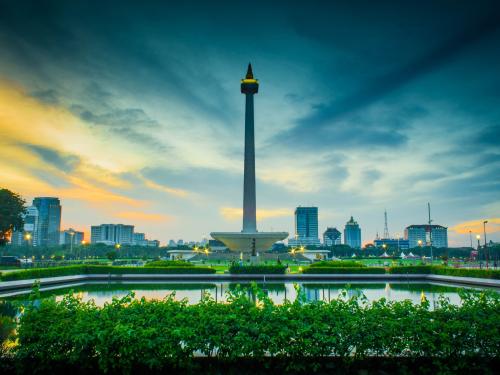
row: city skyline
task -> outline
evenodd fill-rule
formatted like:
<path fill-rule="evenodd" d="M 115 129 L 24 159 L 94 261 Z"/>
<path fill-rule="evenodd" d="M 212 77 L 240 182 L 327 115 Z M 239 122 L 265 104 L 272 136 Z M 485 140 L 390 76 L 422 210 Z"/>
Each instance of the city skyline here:
<path fill-rule="evenodd" d="M 482 220 L 487 220 L 488 239 L 500 241 L 500 177 L 499 126 L 500 43 L 499 10 L 494 2 L 480 1 L 482 6 L 442 1 L 390 5 L 367 2 L 360 7 L 334 2 L 317 9 L 292 5 L 285 8 L 255 2 L 260 27 L 251 30 L 240 27 L 243 4 L 147 5 L 139 10 L 124 2 L 95 5 L 51 3 L 0 6 L 0 186 L 22 194 L 28 202 L 39 196 L 58 196 L 63 207 L 61 228 L 81 229 L 89 239 L 91 225 L 118 222 L 131 225 L 166 244 L 170 238 L 201 239 L 217 228 L 240 231 L 241 222 L 244 98 L 237 92 L 242 72 L 250 60 L 263 85 L 256 102 L 257 225 L 261 231 L 285 230 L 294 233 L 293 211 L 298 205 L 319 207 L 319 234 L 329 227 L 341 228 L 352 215 L 363 229 L 363 243 L 371 242 L 383 229 L 383 211 L 388 210 L 391 235 L 403 236 L 404 227 L 427 223 L 427 201 L 433 206 L 433 223 L 448 227 L 449 246 L 469 246 L 469 230 L 483 236 Z"/>

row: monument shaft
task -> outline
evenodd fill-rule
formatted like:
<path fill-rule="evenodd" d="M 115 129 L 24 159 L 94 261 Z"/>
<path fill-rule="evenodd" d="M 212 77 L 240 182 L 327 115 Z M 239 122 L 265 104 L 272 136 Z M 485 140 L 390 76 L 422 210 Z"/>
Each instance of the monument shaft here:
<path fill-rule="evenodd" d="M 245 142 L 244 165 L 244 186 L 243 209 L 243 232 L 256 232 L 256 193 L 255 170 L 255 152 L 254 129 L 254 109 L 253 94 L 249 92 L 246 96 L 245 119 Z"/>
<path fill-rule="evenodd" d="M 245 119 L 245 142 L 244 165 L 244 183 L 243 206 L 243 233 L 253 233 L 257 232 L 256 223 L 256 193 L 255 170 L 255 150 L 254 127 L 254 96 L 258 91 L 259 82 L 254 78 L 251 65 L 249 64 L 246 76 L 241 83 L 241 93 L 246 94 Z"/>

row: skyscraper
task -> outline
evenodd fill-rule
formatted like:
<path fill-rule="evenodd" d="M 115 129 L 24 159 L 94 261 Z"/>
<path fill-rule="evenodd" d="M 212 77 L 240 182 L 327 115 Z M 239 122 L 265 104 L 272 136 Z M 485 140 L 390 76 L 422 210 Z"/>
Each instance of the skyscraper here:
<path fill-rule="evenodd" d="M 350 219 L 346 224 L 344 230 L 344 244 L 348 245 L 353 248 L 361 248 L 361 230 L 357 222 L 353 220 L 353 219 L 352 215 Z"/>
<path fill-rule="evenodd" d="M 304 207 L 298 206 L 295 211 L 295 238 L 288 241 L 290 246 L 305 245 L 320 245 L 320 241 L 318 235 L 318 207 Z"/>
<path fill-rule="evenodd" d="M 118 244 L 125 245 L 132 245 L 133 243 L 134 225 L 114 224 L 102 224 L 97 226 L 91 226 L 91 243 L 102 243 L 110 245 Z"/>
<path fill-rule="evenodd" d="M 61 213 L 60 199 L 53 197 L 36 197 L 33 201 L 33 205 L 38 209 L 37 235 L 36 233 L 37 241 L 38 246 L 52 246 L 59 245 L 60 237 Z"/>
<path fill-rule="evenodd" d="M 323 234 L 323 244 L 326 246 L 340 245 L 341 243 L 341 232 L 336 228 L 328 227 L 324 233 Z"/>

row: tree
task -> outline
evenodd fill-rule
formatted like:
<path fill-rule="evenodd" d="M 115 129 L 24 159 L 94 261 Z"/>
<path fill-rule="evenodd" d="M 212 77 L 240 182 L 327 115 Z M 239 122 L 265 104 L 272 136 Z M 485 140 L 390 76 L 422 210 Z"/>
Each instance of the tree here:
<path fill-rule="evenodd" d="M 116 259 L 118 256 L 118 252 L 114 251 L 110 251 L 106 253 L 106 257 L 110 260 L 112 261 Z"/>
<path fill-rule="evenodd" d="M 26 204 L 25 200 L 19 195 L 7 189 L 0 189 L 0 247 L 5 245 L 10 237 L 13 231 L 23 227 L 23 215 L 26 210 L 25 204 Z"/>

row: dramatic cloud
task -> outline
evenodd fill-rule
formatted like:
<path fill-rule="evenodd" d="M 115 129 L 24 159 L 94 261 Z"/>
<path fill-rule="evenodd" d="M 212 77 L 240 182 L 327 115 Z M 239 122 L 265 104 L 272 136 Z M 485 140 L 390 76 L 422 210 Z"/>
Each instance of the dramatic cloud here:
<path fill-rule="evenodd" d="M 126 220 L 152 238 L 196 240 L 215 230 L 240 230 L 242 194 L 244 99 L 238 88 L 249 60 L 261 85 L 255 100 L 257 200 L 261 225 L 293 233 L 293 209 L 298 205 L 317 205 L 320 209 L 320 231 L 329 226 L 342 227 L 352 214 L 361 225 L 364 242 L 369 242 L 382 227 L 383 209 L 388 208 L 393 231 L 402 232 L 406 225 L 426 222 L 426 202 L 432 202 L 434 222 L 450 227 L 450 244 L 468 244 L 468 227 L 482 217 L 497 218 L 500 207 L 500 111 L 498 89 L 500 85 L 500 6 L 493 0 L 466 2 L 439 0 L 414 2 L 320 1 L 312 5 L 290 1 L 286 6 L 255 0 L 251 7 L 259 27 L 242 27 L 242 14 L 248 14 L 248 4 L 232 1 L 183 3 L 112 1 L 101 3 L 20 0 L 0 3 L 0 184 L 31 198 L 40 195 L 56 195 L 63 199 L 63 223 L 84 229 L 93 224 Z M 497 231 L 490 233 L 494 241 L 500 240 Z"/>
<path fill-rule="evenodd" d="M 64 154 L 54 149 L 42 146 L 36 145 L 30 145 L 26 144 L 21 146 L 33 152 L 43 159 L 46 162 L 53 165 L 57 168 L 67 173 L 72 172 L 79 163 L 79 159 L 76 155 Z"/>
<path fill-rule="evenodd" d="M 470 231 L 474 234 L 479 234 L 482 236 L 484 231 L 483 224 L 484 220 L 475 220 L 473 221 L 469 221 L 457 224 L 450 228 L 449 229 L 457 233 L 462 234 L 469 234 Z M 486 226 L 486 233 L 489 234 L 500 232 L 500 218 L 489 218 L 491 219 L 486 219 L 488 222 Z"/>

